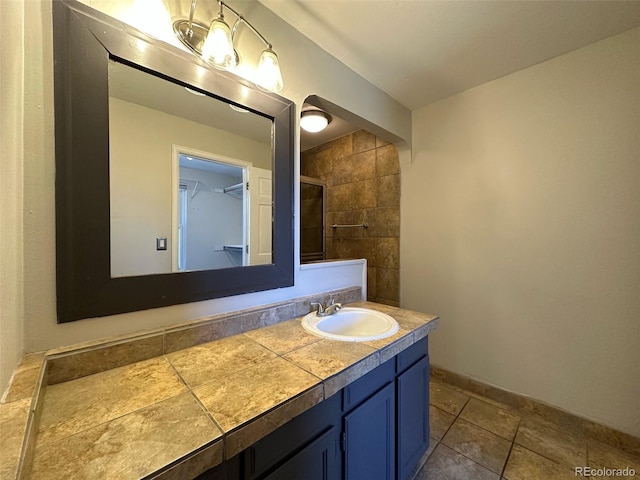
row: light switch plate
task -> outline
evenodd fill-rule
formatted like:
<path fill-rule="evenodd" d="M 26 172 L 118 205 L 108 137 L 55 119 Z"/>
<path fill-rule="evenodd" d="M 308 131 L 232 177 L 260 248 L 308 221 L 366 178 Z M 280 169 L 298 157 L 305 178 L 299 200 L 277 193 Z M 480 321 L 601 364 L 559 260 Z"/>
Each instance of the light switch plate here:
<path fill-rule="evenodd" d="M 156 249 L 159 250 L 167 250 L 167 238 L 165 237 L 158 237 L 156 240 Z"/>

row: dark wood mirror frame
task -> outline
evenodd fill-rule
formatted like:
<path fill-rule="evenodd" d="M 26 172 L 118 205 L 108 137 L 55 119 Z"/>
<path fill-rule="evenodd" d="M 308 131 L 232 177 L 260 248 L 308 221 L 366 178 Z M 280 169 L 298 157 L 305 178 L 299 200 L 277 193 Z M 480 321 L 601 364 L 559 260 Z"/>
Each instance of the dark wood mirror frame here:
<path fill-rule="evenodd" d="M 293 285 L 293 221 L 294 103 L 277 95 L 259 90 L 252 84 L 232 74 L 216 70 L 194 56 L 150 37 L 104 14 L 73 0 L 53 0 L 56 191 L 57 309 L 59 323 L 210 299 L 289 286 Z M 273 120 L 272 142 L 274 166 L 273 251 L 273 264 L 211 270 L 111 278 L 110 267 L 109 123 L 108 115 L 108 62 L 110 58 L 249 110 Z"/>

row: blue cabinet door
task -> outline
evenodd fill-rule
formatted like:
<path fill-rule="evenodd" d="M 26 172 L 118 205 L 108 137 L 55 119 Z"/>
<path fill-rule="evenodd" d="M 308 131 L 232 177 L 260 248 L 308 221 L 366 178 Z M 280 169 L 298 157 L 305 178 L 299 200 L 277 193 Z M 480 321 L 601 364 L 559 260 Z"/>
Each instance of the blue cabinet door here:
<path fill-rule="evenodd" d="M 394 383 L 390 383 L 350 413 L 344 417 L 344 464 L 346 480 L 393 480 L 395 469 L 395 394 Z"/>
<path fill-rule="evenodd" d="M 428 357 L 424 357 L 397 378 L 398 426 L 397 444 L 398 466 L 398 480 L 404 480 L 412 474 L 420 459 L 429 447 L 429 390 L 428 386 L 429 376 L 429 364 Z"/>
<path fill-rule="evenodd" d="M 272 473 L 264 478 L 264 480 L 337 480 L 341 478 L 340 465 L 338 461 L 338 456 L 340 452 L 339 443 L 339 435 L 336 427 L 333 427 L 303 449 Z"/>

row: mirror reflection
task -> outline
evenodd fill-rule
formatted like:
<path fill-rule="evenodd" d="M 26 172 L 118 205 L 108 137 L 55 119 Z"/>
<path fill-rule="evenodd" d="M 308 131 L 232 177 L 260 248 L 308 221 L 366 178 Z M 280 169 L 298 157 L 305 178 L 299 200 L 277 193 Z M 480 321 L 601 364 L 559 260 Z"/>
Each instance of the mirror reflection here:
<path fill-rule="evenodd" d="M 226 268 L 272 263 L 272 186 L 273 156 L 271 119 L 237 107 L 116 61 L 109 60 L 109 104 L 111 276 L 118 277 Z"/>

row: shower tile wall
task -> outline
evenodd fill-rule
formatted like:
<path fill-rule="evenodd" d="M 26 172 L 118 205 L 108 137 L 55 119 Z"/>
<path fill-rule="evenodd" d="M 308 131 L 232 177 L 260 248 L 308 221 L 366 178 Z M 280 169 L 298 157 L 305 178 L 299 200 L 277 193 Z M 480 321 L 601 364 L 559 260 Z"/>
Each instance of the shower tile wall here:
<path fill-rule="evenodd" d="M 326 259 L 366 258 L 368 263 L 368 300 L 398 306 L 399 299 L 400 166 L 396 147 L 365 131 L 361 130 L 303 152 L 301 156 L 301 175 L 322 179 L 327 185 L 326 225 L 325 233 Z M 357 224 L 368 223 L 370 228 L 331 228 L 330 224 Z"/>

